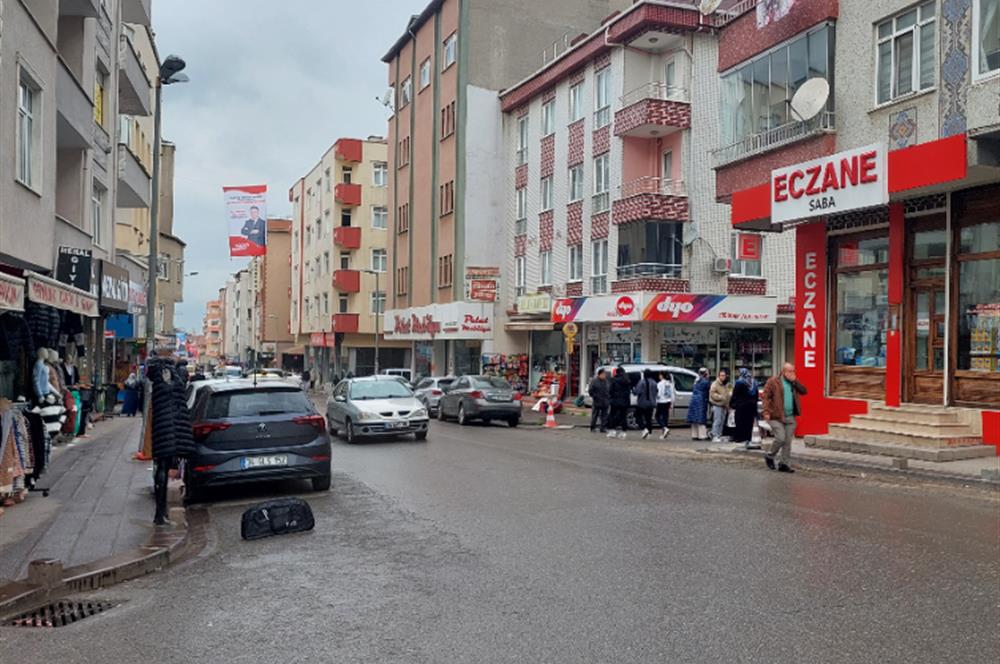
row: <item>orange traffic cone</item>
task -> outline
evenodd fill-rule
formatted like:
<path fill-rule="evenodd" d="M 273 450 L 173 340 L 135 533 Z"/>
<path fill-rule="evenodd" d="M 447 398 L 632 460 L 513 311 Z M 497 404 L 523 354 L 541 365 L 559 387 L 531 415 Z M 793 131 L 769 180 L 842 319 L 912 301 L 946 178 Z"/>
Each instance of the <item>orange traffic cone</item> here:
<path fill-rule="evenodd" d="M 546 421 L 544 427 L 547 428 L 557 428 L 556 421 L 554 415 L 554 410 L 551 401 L 547 401 L 547 414 Z"/>

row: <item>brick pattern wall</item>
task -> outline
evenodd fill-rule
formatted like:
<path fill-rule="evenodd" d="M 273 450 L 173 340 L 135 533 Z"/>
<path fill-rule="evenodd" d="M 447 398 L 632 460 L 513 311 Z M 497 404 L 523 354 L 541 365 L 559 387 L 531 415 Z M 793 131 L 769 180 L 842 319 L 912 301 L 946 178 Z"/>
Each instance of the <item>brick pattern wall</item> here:
<path fill-rule="evenodd" d="M 515 188 L 521 188 L 527 186 L 528 172 L 528 164 L 523 164 L 515 168 Z"/>
<path fill-rule="evenodd" d="M 610 65 L 611 63 L 611 57 L 609 52 L 604 52 L 594 58 L 593 65 L 595 72 L 600 70 Z"/>
<path fill-rule="evenodd" d="M 606 212 L 591 216 L 591 240 L 596 240 L 608 238 L 609 232 L 609 226 L 610 214 Z"/>
<path fill-rule="evenodd" d="M 541 138 L 541 156 L 540 177 L 544 178 L 552 175 L 554 169 L 555 153 L 555 135 L 554 134 Z"/>
<path fill-rule="evenodd" d="M 650 292 L 690 293 L 690 285 L 688 280 L 675 278 L 638 277 L 636 278 L 614 281 L 611 285 L 612 293 L 620 293 L 641 291 Z"/>
<path fill-rule="evenodd" d="M 616 225 L 642 220 L 689 221 L 689 207 L 687 197 L 680 196 L 653 194 L 641 194 L 623 199 L 612 201 L 612 222 Z"/>
<path fill-rule="evenodd" d="M 582 244 L 583 238 L 582 203 L 581 200 L 570 204 L 567 207 L 567 246 L 574 246 Z"/>
<path fill-rule="evenodd" d="M 772 22 L 762 28 L 757 28 L 756 11 L 747 12 L 721 30 L 718 39 L 718 72 L 727 70 L 829 18 L 836 19 L 839 14 L 839 0 L 811 0 L 807 2 L 797 2 L 787 16 L 778 21 Z"/>
<path fill-rule="evenodd" d="M 515 256 L 526 256 L 526 251 L 527 239 L 526 235 L 519 235 L 515 237 Z"/>
<path fill-rule="evenodd" d="M 667 100 L 643 99 L 617 112 L 614 120 L 615 136 L 621 136 L 640 127 L 650 124 L 659 126 L 686 129 L 691 127 L 691 107 L 689 103 Z"/>
<path fill-rule="evenodd" d="M 530 108 L 528 104 L 525 104 L 513 112 L 514 116 L 518 119 L 520 119 L 528 115 Z"/>
<path fill-rule="evenodd" d="M 537 289 L 538 292 L 543 293 L 551 293 L 552 289 L 553 288 L 549 285 L 545 285 L 543 286 L 539 286 Z"/>
<path fill-rule="evenodd" d="M 795 309 L 794 297 L 789 297 L 789 303 L 785 304 L 777 304 L 777 315 L 794 315 Z"/>
<path fill-rule="evenodd" d="M 695 30 L 700 31 L 706 31 L 710 30 L 709 26 L 703 21 L 695 7 L 687 8 L 650 5 L 645 5 L 637 10 L 632 11 L 626 17 L 615 22 L 609 27 L 607 39 L 613 43 L 622 43 L 641 33 L 649 31 L 660 31 L 677 33 Z"/>
<path fill-rule="evenodd" d="M 582 68 L 567 78 L 567 86 L 572 86 L 577 84 L 583 81 L 585 77 L 585 70 L 586 69 Z"/>
<path fill-rule="evenodd" d="M 605 127 L 598 129 L 593 132 L 592 143 L 592 153 L 595 157 L 606 153 L 610 151 L 610 127 L 606 126 Z"/>
<path fill-rule="evenodd" d="M 552 87 L 544 92 L 541 96 L 541 103 L 543 104 L 548 102 L 552 100 L 556 97 L 556 88 Z"/>
<path fill-rule="evenodd" d="M 583 282 L 571 282 L 566 284 L 566 297 L 581 297 L 583 294 Z"/>
<path fill-rule="evenodd" d="M 767 294 L 767 283 L 766 279 L 756 278 L 743 278 L 730 276 L 728 279 L 727 290 L 727 294 L 734 295 L 756 295 L 763 296 Z"/>
<path fill-rule="evenodd" d="M 811 138 L 802 140 L 779 149 L 716 169 L 716 196 L 719 201 L 730 201 L 733 192 L 770 182 L 771 170 L 833 154 L 836 150 L 836 136 L 832 134 L 824 134 Z"/>
<path fill-rule="evenodd" d="M 539 251 L 551 251 L 553 245 L 554 231 L 554 214 L 552 210 L 541 213 L 539 216 Z"/>
<path fill-rule="evenodd" d="M 570 167 L 583 163 L 584 159 L 584 120 L 582 119 L 570 125 L 568 129 L 569 136 L 567 162 L 567 166 Z"/>

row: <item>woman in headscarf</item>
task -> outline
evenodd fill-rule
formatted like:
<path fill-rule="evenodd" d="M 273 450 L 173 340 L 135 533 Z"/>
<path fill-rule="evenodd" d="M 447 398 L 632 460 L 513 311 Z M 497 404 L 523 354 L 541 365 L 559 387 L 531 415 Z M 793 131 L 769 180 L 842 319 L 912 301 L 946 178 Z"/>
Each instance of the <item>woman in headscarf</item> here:
<path fill-rule="evenodd" d="M 694 384 L 686 418 L 691 427 L 691 437 L 695 440 L 707 440 L 707 415 L 709 403 L 709 393 L 711 382 L 707 368 L 702 367 L 699 371 L 699 378 Z"/>
<path fill-rule="evenodd" d="M 139 403 L 139 390 L 141 386 L 134 372 L 130 373 L 124 385 L 124 396 L 122 410 L 122 415 L 131 417 L 135 415 L 138 409 Z"/>
<path fill-rule="evenodd" d="M 739 376 L 735 384 L 730 402 L 731 407 L 735 414 L 735 427 L 733 431 L 733 442 L 742 443 L 749 449 L 752 441 L 753 426 L 758 414 L 758 385 L 748 369 L 744 367 L 739 370 Z"/>

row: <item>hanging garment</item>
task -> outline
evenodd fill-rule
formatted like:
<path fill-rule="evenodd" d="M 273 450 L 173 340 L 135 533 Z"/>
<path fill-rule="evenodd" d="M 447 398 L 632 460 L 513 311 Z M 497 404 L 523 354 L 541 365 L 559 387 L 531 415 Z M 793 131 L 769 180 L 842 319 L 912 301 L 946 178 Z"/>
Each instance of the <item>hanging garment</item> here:
<path fill-rule="evenodd" d="M 44 422 L 41 416 L 37 413 L 29 411 L 23 413 L 33 453 L 33 478 L 38 479 L 46 469 L 49 461 L 50 445 Z"/>
<path fill-rule="evenodd" d="M 8 497 L 23 488 L 24 472 L 18 457 L 17 445 L 13 431 L 13 416 L 8 407 L 0 416 L 0 497 Z"/>
<path fill-rule="evenodd" d="M 65 434 L 75 435 L 77 430 L 77 417 L 78 411 L 75 398 L 71 392 L 67 390 L 63 394 L 63 401 L 66 412 L 66 419 L 62 427 L 61 432 Z"/>

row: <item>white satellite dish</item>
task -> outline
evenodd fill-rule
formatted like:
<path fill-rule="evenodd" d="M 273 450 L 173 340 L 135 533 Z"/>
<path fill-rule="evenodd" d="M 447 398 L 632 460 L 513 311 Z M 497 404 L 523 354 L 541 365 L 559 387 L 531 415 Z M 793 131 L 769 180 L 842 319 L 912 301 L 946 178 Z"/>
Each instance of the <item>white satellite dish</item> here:
<path fill-rule="evenodd" d="M 790 102 L 791 112 L 795 119 L 801 122 L 809 121 L 825 108 L 830 92 L 829 82 L 825 78 L 815 77 L 804 82 L 796 92 Z"/>
<path fill-rule="evenodd" d="M 393 88 L 389 88 L 385 93 L 379 102 L 385 107 L 390 108 L 394 105 L 393 102 L 394 92 Z"/>
<path fill-rule="evenodd" d="M 700 13 L 707 16 L 710 15 L 716 11 L 721 3 L 722 0 L 701 0 L 699 5 L 699 9 Z"/>

